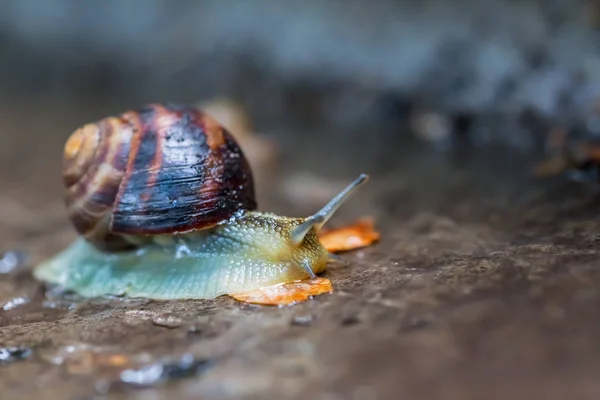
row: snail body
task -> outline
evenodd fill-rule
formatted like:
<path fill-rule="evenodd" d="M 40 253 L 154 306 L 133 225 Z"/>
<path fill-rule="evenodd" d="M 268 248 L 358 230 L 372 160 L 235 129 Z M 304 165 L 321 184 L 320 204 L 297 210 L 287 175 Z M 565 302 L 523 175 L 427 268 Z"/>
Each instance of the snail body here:
<path fill-rule="evenodd" d="M 252 172 L 241 149 L 230 133 L 206 113 L 192 107 L 152 105 L 143 109 L 104 119 L 77 129 L 66 141 L 63 172 L 69 218 L 80 236 L 65 249 L 36 267 L 34 274 L 38 279 L 55 284 L 84 296 L 123 295 L 161 299 L 211 299 L 221 295 L 244 292 L 275 284 L 313 277 L 325 269 L 331 255 L 318 239 L 317 232 L 355 188 L 369 179 L 364 173 L 315 214 L 306 218 L 285 217 L 257 210 Z"/>

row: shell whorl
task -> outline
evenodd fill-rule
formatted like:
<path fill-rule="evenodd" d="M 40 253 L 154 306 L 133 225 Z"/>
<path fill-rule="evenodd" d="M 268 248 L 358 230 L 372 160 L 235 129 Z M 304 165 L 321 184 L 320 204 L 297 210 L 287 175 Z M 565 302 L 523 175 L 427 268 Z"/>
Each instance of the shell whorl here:
<path fill-rule="evenodd" d="M 70 219 L 78 233 L 102 250 L 119 250 L 134 247 L 132 236 L 142 238 L 148 235 L 180 233 L 210 227 L 231 216 L 239 209 L 256 210 L 253 177 L 249 165 L 238 144 L 229 133 L 211 117 L 199 110 L 190 107 L 153 104 L 142 109 L 126 112 L 116 117 L 109 117 L 76 129 L 66 142 L 64 151 L 63 179 L 67 190 L 66 201 Z"/>
<path fill-rule="evenodd" d="M 104 250 L 113 250 L 129 248 L 131 244 L 122 237 L 109 233 L 109 212 L 112 207 L 121 182 L 126 170 L 130 143 L 134 132 L 132 126 L 122 118 L 110 117 L 94 123 L 87 124 L 73 132 L 65 144 L 63 170 L 63 178 L 66 189 L 66 203 L 70 219 L 77 232 L 85 237 L 98 247 Z"/>

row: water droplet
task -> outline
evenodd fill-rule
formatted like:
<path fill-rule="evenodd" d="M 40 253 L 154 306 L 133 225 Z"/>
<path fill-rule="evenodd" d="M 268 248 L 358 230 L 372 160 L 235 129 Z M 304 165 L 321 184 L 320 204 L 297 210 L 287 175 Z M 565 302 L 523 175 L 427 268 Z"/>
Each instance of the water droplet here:
<path fill-rule="evenodd" d="M 355 325 L 360 323 L 361 321 L 358 315 L 354 314 L 347 314 L 342 317 L 341 324 L 343 326 L 350 326 Z"/>
<path fill-rule="evenodd" d="M 6 311 L 11 310 L 20 306 L 26 304 L 30 302 L 30 299 L 27 297 L 15 297 L 7 302 L 3 305 L 2 309 Z"/>
<path fill-rule="evenodd" d="M 64 300 L 46 300 L 42 302 L 42 307 L 51 309 L 64 310 L 72 310 L 76 308 L 77 304 L 74 302 L 72 302 Z"/>
<path fill-rule="evenodd" d="M 14 271 L 14 270 L 27 264 L 28 258 L 27 254 L 23 252 L 19 251 L 8 251 L 0 256 L 0 274 L 7 274 Z"/>
<path fill-rule="evenodd" d="M 104 394 L 121 385 L 130 385 L 146 387 L 161 383 L 165 381 L 192 376 L 207 368 L 213 363 L 209 360 L 196 358 L 193 354 L 186 353 L 181 356 L 158 358 L 149 353 L 142 353 L 128 354 L 120 352 L 118 348 L 110 346 L 98 346 L 80 342 L 42 349 L 39 353 L 41 359 L 53 365 L 62 366 L 68 374 L 90 376 L 94 378 L 96 391 Z"/>
<path fill-rule="evenodd" d="M 176 253 L 175 256 L 176 258 L 180 258 L 186 255 L 187 255 L 191 254 L 191 250 L 183 238 L 178 238 L 177 245 Z"/>
<path fill-rule="evenodd" d="M 179 204 L 178 203 L 178 196 L 172 194 L 168 194 L 167 197 L 170 203 L 170 204 L 175 205 Z"/>
<path fill-rule="evenodd" d="M 172 328 L 176 328 L 182 325 L 183 321 L 179 318 L 172 316 L 159 316 L 155 318 L 152 321 L 155 325 L 172 329 Z"/>
<path fill-rule="evenodd" d="M 163 371 L 163 366 L 159 364 L 155 364 L 151 365 L 145 366 L 139 369 L 128 369 L 124 371 L 120 374 L 120 378 L 123 382 L 138 385 L 148 385 L 153 383 L 157 381 L 162 377 Z"/>
<path fill-rule="evenodd" d="M 296 315 L 292 318 L 291 323 L 292 325 L 301 326 L 310 326 L 314 321 L 314 315 L 310 313 L 302 313 Z"/>
<path fill-rule="evenodd" d="M 21 347 L 0 347 L 0 365 L 7 363 L 21 360 L 26 358 L 31 355 L 31 351 L 29 348 Z"/>
<path fill-rule="evenodd" d="M 210 362 L 203 359 L 197 359 L 191 354 L 185 354 L 178 360 L 165 360 L 152 364 L 145 365 L 139 368 L 125 370 L 121 373 L 120 378 L 122 382 L 138 386 L 150 386 L 168 380 L 179 379 L 192 376 L 196 374 L 200 371 L 210 366 Z"/>

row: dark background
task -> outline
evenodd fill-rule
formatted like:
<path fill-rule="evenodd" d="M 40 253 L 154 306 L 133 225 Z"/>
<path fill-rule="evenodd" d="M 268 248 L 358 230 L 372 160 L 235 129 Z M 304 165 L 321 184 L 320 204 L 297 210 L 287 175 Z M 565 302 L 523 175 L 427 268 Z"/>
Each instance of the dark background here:
<path fill-rule="evenodd" d="M 227 1 L 136 1 L 79 2 L 75 0 L 27 1 L 3 1 L 0 17 L 1 87 L 7 102 L 49 101 L 53 104 L 84 105 L 98 111 L 72 118 L 77 122 L 152 101 L 193 102 L 218 96 L 230 97 L 248 108 L 260 131 L 275 131 L 281 136 L 294 129 L 316 142 L 318 136 L 314 131 L 330 123 L 336 126 L 327 133 L 340 141 L 360 140 L 347 131 L 360 125 L 363 141 L 384 141 L 389 145 L 405 134 L 400 129 L 392 134 L 374 124 L 404 117 L 411 107 L 456 114 L 495 115 L 500 122 L 474 129 L 483 140 L 493 133 L 521 147 L 532 146 L 531 127 L 523 131 L 516 117 L 525 113 L 569 123 L 590 115 L 598 89 L 597 12 L 594 2 L 552 1 L 437 1 L 292 1 L 261 0 L 257 2 Z"/>

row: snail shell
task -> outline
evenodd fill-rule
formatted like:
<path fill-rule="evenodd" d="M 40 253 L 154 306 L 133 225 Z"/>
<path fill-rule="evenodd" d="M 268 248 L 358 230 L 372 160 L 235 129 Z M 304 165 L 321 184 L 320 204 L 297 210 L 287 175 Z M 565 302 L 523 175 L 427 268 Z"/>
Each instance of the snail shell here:
<path fill-rule="evenodd" d="M 139 245 L 140 238 L 148 235 L 177 234 L 209 228 L 227 219 L 240 210 L 255 210 L 256 204 L 252 171 L 240 147 L 231 134 L 213 118 L 197 108 L 182 106 L 152 104 L 144 108 L 128 112 L 82 126 L 71 134 L 64 147 L 63 180 L 67 190 L 66 203 L 70 220 L 79 234 L 99 249 L 113 251 L 129 249 Z"/>

